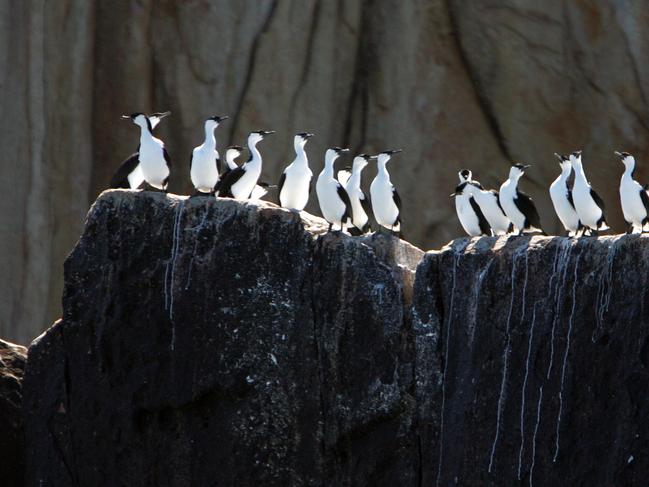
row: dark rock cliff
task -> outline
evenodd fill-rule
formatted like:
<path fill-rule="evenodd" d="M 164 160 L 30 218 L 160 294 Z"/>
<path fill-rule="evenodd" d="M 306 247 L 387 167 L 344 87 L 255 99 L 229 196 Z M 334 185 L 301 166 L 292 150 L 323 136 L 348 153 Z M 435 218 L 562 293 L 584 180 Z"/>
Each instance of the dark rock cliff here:
<path fill-rule="evenodd" d="M 418 268 L 415 290 L 413 325 L 417 335 L 419 405 L 424 448 L 423 485 L 535 485 L 598 486 L 645 485 L 649 469 L 649 318 L 646 307 L 649 266 L 649 239 L 637 235 L 573 241 L 563 238 L 514 238 L 507 242 L 490 238 L 455 241 L 441 252 L 427 254 Z"/>
<path fill-rule="evenodd" d="M 538 237 L 460 239 L 438 252 L 423 253 L 406 243 L 381 234 L 360 238 L 325 233 L 322 220 L 267 204 L 115 191 L 104 193 L 91 209 L 83 235 L 65 265 L 64 317 L 30 346 L 24 387 L 27 449 L 27 486 L 84 485 L 471 485 L 644 485 L 649 474 L 649 346 L 646 310 L 649 246 L 645 236 L 570 239 Z"/>
<path fill-rule="evenodd" d="M 22 403 L 22 382 L 27 352 L 24 347 L 0 340 L 0 484 L 7 487 L 17 487 L 23 485 L 24 469 L 24 433 Z"/>
<path fill-rule="evenodd" d="M 159 194 L 107 192 L 93 206 L 82 238 L 67 261 L 63 319 L 30 347 L 27 383 L 28 485 L 211 485 L 394 484 L 405 476 L 415 484 L 418 446 L 413 421 L 415 407 L 408 300 L 416 266 L 423 252 L 394 238 L 379 235 L 360 239 L 323 233 L 324 223 L 263 203 L 258 205 L 203 198 L 185 200 Z"/>

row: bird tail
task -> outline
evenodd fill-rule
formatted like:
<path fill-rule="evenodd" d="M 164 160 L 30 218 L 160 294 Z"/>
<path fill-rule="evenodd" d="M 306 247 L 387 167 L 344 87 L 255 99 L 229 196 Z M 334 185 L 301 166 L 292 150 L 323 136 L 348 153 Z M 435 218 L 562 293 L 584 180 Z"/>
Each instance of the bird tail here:
<path fill-rule="evenodd" d="M 259 185 L 256 185 L 253 190 L 250 197 L 252 199 L 260 199 L 268 193 L 267 189 Z"/>

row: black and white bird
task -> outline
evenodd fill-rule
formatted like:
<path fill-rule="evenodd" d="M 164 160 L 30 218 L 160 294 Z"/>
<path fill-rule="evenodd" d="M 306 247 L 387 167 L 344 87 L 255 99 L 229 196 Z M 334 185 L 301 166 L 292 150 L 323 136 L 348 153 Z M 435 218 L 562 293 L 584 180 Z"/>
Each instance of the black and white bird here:
<path fill-rule="evenodd" d="M 521 235 L 525 232 L 538 232 L 545 234 L 541 228 L 539 215 L 534 203 L 530 197 L 524 193 L 518 190 L 519 181 L 526 169 L 530 165 L 515 164 L 510 168 L 509 177 L 501 186 L 499 194 L 499 198 L 500 204 L 509 220 L 513 223 L 514 231 Z"/>
<path fill-rule="evenodd" d="M 568 232 L 568 237 L 576 236 L 582 227 L 579 217 L 575 209 L 572 194 L 572 190 L 567 182 L 572 172 L 572 165 L 569 156 L 555 153 L 555 157 L 560 161 L 561 173 L 550 186 L 549 192 L 556 213 L 563 226 Z"/>
<path fill-rule="evenodd" d="M 498 236 L 510 233 L 513 229 L 513 225 L 505 213 L 500 203 L 498 190 L 485 190 L 479 181 L 472 179 L 470 171 L 468 171 L 469 175 L 466 181 L 468 185 L 463 191 L 473 198 L 479 207 L 491 230 L 492 234 Z M 461 172 L 460 179 L 463 179 Z"/>
<path fill-rule="evenodd" d="M 582 162 L 582 150 L 573 152 L 570 156 L 570 160 L 575 173 L 575 179 L 572 192 L 574 206 L 583 228 L 582 234 L 588 230 L 591 235 L 596 235 L 597 232 L 609 229 L 605 219 L 605 206 L 601 197 L 593 190 L 584 173 Z"/>
<path fill-rule="evenodd" d="M 226 148 L 225 157 L 225 166 L 220 174 L 220 178 L 223 179 L 227 173 L 231 170 L 236 169 L 238 166 L 236 159 L 240 157 L 245 150 L 245 148 L 241 146 L 237 145 L 231 145 Z"/>
<path fill-rule="evenodd" d="M 461 183 L 472 180 L 472 171 L 471 171 L 467 169 L 463 169 L 458 172 L 458 176 Z"/>
<path fill-rule="evenodd" d="M 129 116 L 125 115 L 121 117 L 130 120 L 140 127 L 140 143 L 138 153 L 140 166 L 144 180 L 149 186 L 158 190 L 166 191 L 170 174 L 171 162 L 163 142 L 159 139 L 154 137 L 152 133 L 153 128 L 150 120 L 148 116 L 142 113 L 134 113 Z"/>
<path fill-rule="evenodd" d="M 643 186 L 633 179 L 635 170 L 636 163 L 634 157 L 627 152 L 616 152 L 615 153 L 624 165 L 625 170 L 621 178 L 619 189 L 622 209 L 625 220 L 629 226 L 628 233 L 638 232 L 639 233 L 644 233 L 645 227 L 649 220 L 649 196 L 647 192 L 647 186 Z"/>
<path fill-rule="evenodd" d="M 455 190 L 450 196 L 455 198 L 456 213 L 462 227 L 469 236 L 473 237 L 487 235 L 491 235 L 491 228 L 486 219 L 480 207 L 473 196 L 467 191 L 473 188 L 478 188 L 470 183 L 470 178 L 460 183 Z"/>
<path fill-rule="evenodd" d="M 294 148 L 296 156 L 292 163 L 287 166 L 282 174 L 278 185 L 279 199 L 280 205 L 285 208 L 301 211 L 306 207 L 309 198 L 311 182 L 313 174 L 309 166 L 305 146 L 309 138 L 313 137 L 313 133 L 300 133 L 294 136 Z"/>
<path fill-rule="evenodd" d="M 360 154 L 354 158 L 351 173 L 345 170 L 338 171 L 337 178 L 345 189 L 350 199 L 352 208 L 352 213 L 351 224 L 349 228 L 351 234 L 357 236 L 367 233 L 371 229 L 369 217 L 371 206 L 369 198 L 364 192 L 361 187 L 361 174 L 363 169 L 368 165 L 369 161 L 377 157 L 364 154 Z"/>
<path fill-rule="evenodd" d="M 141 170 L 139 158 L 139 144 L 137 151 L 122 162 L 112 177 L 109 183 L 109 188 L 113 188 L 136 189 L 140 187 L 144 181 L 144 177 Z M 151 130 L 154 130 L 155 128 L 163 118 L 171 114 L 171 111 L 165 112 L 157 112 L 147 116 L 151 125 Z"/>
<path fill-rule="evenodd" d="M 327 150 L 325 154 L 325 165 L 316 182 L 316 192 L 321 212 L 324 218 L 329 224 L 329 232 L 336 226 L 342 231 L 352 215 L 352 211 L 350 199 L 342 184 L 336 178 L 334 172 L 334 162 L 342 153 L 350 151 L 345 148 L 334 147 Z"/>
<path fill-rule="evenodd" d="M 221 122 L 229 118 L 226 116 L 214 116 L 207 119 L 204 123 L 205 138 L 203 144 L 194 148 L 190 157 L 190 178 L 195 188 L 198 193 L 213 193 L 218 182 L 221 165 L 219 155 L 216 146 L 215 130 Z"/>
<path fill-rule="evenodd" d="M 247 143 L 250 154 L 248 161 L 241 166 L 233 169 L 228 172 L 219 186 L 219 196 L 240 199 L 248 199 L 252 197 L 253 191 L 257 185 L 262 169 L 262 160 L 261 155 L 256 146 L 261 141 L 269 135 L 276 133 L 273 131 L 262 131 L 254 131 L 249 134 Z"/>
<path fill-rule="evenodd" d="M 395 232 L 401 233 L 401 200 L 397 191 L 391 181 L 386 166 L 392 155 L 401 152 L 401 149 L 380 152 L 377 157 L 378 163 L 378 171 L 376 176 L 372 182 L 370 188 L 370 194 L 373 214 L 378 224 Z"/>

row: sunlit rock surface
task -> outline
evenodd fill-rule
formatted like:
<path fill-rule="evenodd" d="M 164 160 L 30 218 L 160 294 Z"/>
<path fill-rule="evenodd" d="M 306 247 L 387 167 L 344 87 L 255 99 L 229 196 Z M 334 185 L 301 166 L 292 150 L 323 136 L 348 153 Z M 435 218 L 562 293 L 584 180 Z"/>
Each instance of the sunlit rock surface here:
<path fill-rule="evenodd" d="M 0 484 L 9 487 L 23 486 L 24 470 L 24 432 L 22 406 L 22 382 L 27 351 L 24 347 L 0 340 Z"/>
<path fill-rule="evenodd" d="M 202 197 L 189 200 L 159 193 L 106 192 L 91 209 L 83 236 L 65 264 L 64 318 L 33 343 L 29 352 L 26 407 L 28 422 L 28 485 L 394 485 L 400 481 L 416 486 L 419 461 L 415 417 L 413 346 L 408 308 L 415 268 L 423 252 L 395 238 L 381 235 L 360 238 L 324 233 L 326 222 L 306 214 L 299 215 L 267 203 L 246 203 Z"/>
<path fill-rule="evenodd" d="M 633 236 L 573 239 L 556 238 L 458 239 L 440 252 L 428 252 L 417 270 L 412 323 L 417 334 L 417 395 L 421 429 L 423 485 L 598 485 L 645 485 L 649 470 L 649 421 L 649 334 L 647 310 L 649 262 L 649 238 Z"/>

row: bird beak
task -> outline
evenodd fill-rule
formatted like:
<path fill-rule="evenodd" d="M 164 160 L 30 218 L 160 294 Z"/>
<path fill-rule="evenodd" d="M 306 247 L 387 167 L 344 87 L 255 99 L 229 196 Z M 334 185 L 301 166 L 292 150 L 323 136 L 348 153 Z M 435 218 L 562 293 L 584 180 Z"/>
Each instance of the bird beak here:
<path fill-rule="evenodd" d="M 316 134 L 311 133 L 307 133 L 306 135 L 305 133 L 305 138 L 307 139 L 312 137 Z"/>
<path fill-rule="evenodd" d="M 275 131 L 262 131 L 262 135 L 265 136 L 270 135 L 275 133 Z"/>
<path fill-rule="evenodd" d="M 341 152 L 348 152 L 351 150 L 348 148 L 342 148 L 338 151 Z"/>
<path fill-rule="evenodd" d="M 563 162 L 563 159 L 561 155 L 557 153 L 554 153 L 554 156 L 561 162 Z"/>
<path fill-rule="evenodd" d="M 126 115 L 122 115 L 121 118 L 126 120 L 130 120 L 131 118 L 130 116 Z"/>
<path fill-rule="evenodd" d="M 161 119 L 171 114 L 171 111 L 168 111 L 164 112 L 155 114 L 157 117 Z"/>
<path fill-rule="evenodd" d="M 225 120 L 229 119 L 229 116 L 225 115 L 227 116 L 217 116 L 213 117 L 213 121 L 214 120 L 218 123 L 219 123 Z"/>
<path fill-rule="evenodd" d="M 452 198 L 458 195 L 456 194 L 458 193 L 453 193 L 448 196 L 451 198 Z"/>
<path fill-rule="evenodd" d="M 378 159 L 378 155 L 370 155 L 372 156 L 368 156 L 369 161 L 370 160 L 374 160 Z"/>
<path fill-rule="evenodd" d="M 624 158 L 623 154 L 617 151 L 614 151 L 614 154 L 619 157 L 619 158 L 623 163 Z"/>
<path fill-rule="evenodd" d="M 524 165 L 523 168 L 526 169 L 532 166 L 528 164 L 529 165 Z"/>

